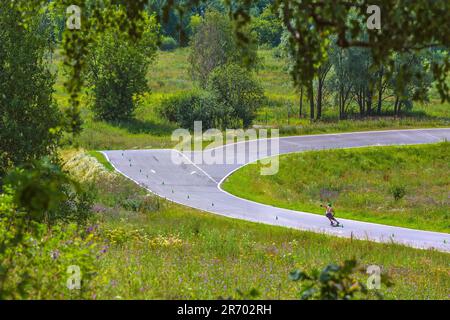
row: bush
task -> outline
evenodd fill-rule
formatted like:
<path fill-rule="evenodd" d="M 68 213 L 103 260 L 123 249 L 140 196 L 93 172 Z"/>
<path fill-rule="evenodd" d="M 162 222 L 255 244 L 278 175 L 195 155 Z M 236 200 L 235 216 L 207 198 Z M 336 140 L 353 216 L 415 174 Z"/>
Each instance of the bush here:
<path fill-rule="evenodd" d="M 226 129 L 231 128 L 249 127 L 256 116 L 256 112 L 259 107 L 263 103 L 264 97 L 263 91 L 259 84 L 254 80 L 250 72 L 237 65 L 231 64 L 216 68 L 211 74 L 205 91 L 195 91 L 172 96 L 163 100 L 159 108 L 160 115 L 171 122 L 175 122 L 184 128 L 193 129 L 194 121 L 201 121 L 203 129 L 216 128 Z"/>
<path fill-rule="evenodd" d="M 165 51 L 171 51 L 175 50 L 178 46 L 178 45 L 177 41 L 173 38 L 172 37 L 164 36 L 161 41 L 160 48 L 160 50 Z"/>
<path fill-rule="evenodd" d="M 331 263 L 322 270 L 314 269 L 309 274 L 299 270 L 292 271 L 289 276 L 292 281 L 301 281 L 300 300 L 306 300 L 314 299 L 323 300 L 343 300 L 366 299 L 370 294 L 365 284 L 358 280 L 357 274 L 365 272 L 364 268 L 354 259 L 348 260 L 339 265 Z M 393 284 L 388 276 L 381 274 L 381 283 L 388 287 L 392 286 Z M 381 293 L 376 290 L 373 293 L 380 299 L 384 298 Z"/>
<path fill-rule="evenodd" d="M 230 120 L 225 126 L 239 127 L 243 126 L 245 128 L 249 127 L 256 116 L 256 110 L 260 107 L 264 100 L 264 93 L 262 87 L 253 78 L 250 72 L 240 66 L 233 64 L 229 64 L 215 69 L 210 75 L 207 88 L 215 97 L 221 105 L 225 106 L 225 109 L 231 112 L 228 119 L 224 119 L 225 121 Z"/>
<path fill-rule="evenodd" d="M 204 91 L 193 91 L 195 92 L 184 93 L 167 98 L 163 100 L 159 108 L 159 113 L 165 118 L 170 121 L 178 123 L 183 128 L 193 129 L 194 125 L 194 121 L 202 121 L 202 125 L 204 129 L 213 128 L 220 125 L 224 111 L 220 106 L 214 96 Z"/>
<path fill-rule="evenodd" d="M 90 217 L 94 199 L 94 194 L 93 190 L 83 191 L 79 185 L 68 177 L 61 169 L 58 165 L 52 163 L 47 159 L 34 162 L 21 168 L 17 168 L 9 173 L 5 179 L 5 183 L 13 189 L 14 201 L 19 208 L 28 213 L 28 218 L 40 223 L 55 224 L 58 222 L 74 222 L 82 225 L 86 223 Z"/>
<path fill-rule="evenodd" d="M 92 210 L 96 195 L 95 190 L 92 185 L 88 190 L 81 190 L 83 189 L 76 190 L 68 185 L 61 186 L 65 198 L 56 209 L 49 211 L 48 216 L 48 222 L 54 224 L 58 222 L 71 223 L 75 223 L 78 225 L 85 225 L 93 219 Z"/>
<path fill-rule="evenodd" d="M 395 200 L 396 201 L 401 200 L 406 194 L 406 187 L 402 185 L 393 185 L 392 187 L 391 185 L 390 191 Z"/>
<path fill-rule="evenodd" d="M 128 198 L 120 200 L 120 205 L 125 209 L 129 211 L 145 213 L 156 212 L 161 208 L 161 204 L 159 198 L 155 196 L 148 195 L 135 198 Z"/>
<path fill-rule="evenodd" d="M 68 180 L 64 175 L 53 167 L 43 166 L 28 170 L 17 170 L 5 180 L 12 183 L 3 186 L 4 193 L 0 195 L 0 299 L 8 299 L 27 298 L 38 299 L 87 298 L 87 293 L 91 291 L 93 284 L 92 279 L 95 275 L 95 261 L 99 254 L 97 247 L 96 234 L 92 233 L 93 228 L 85 229 L 74 223 L 69 223 L 64 219 L 60 220 L 49 216 L 48 212 L 60 209 L 63 202 L 74 198 L 65 199 L 65 190 Z M 80 290 L 76 290 L 67 286 L 70 275 L 67 270 L 71 265 L 80 270 Z M 87 208 L 77 206 L 84 199 L 79 199 L 71 205 L 70 212 L 87 212 Z M 53 220 L 52 224 L 48 224 L 49 220 Z"/>

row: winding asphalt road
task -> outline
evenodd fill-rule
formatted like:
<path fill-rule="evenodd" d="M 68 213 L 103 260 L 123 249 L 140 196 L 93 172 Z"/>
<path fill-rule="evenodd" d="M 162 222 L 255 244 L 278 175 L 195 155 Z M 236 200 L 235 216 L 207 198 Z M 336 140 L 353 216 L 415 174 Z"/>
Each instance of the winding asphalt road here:
<path fill-rule="evenodd" d="M 104 151 L 103 153 L 114 167 L 118 171 L 141 186 L 158 195 L 174 202 L 219 215 L 256 222 L 328 234 L 343 237 L 350 237 L 380 242 L 395 242 L 418 248 L 450 252 L 450 234 L 417 230 L 344 219 L 338 219 L 343 223 L 344 228 L 331 227 L 327 219 L 322 215 L 283 209 L 246 200 L 232 195 L 221 189 L 221 183 L 232 173 L 244 165 L 260 159 L 268 160 L 267 156 L 312 150 L 361 147 L 366 146 L 399 145 L 434 143 L 444 140 L 450 140 L 450 128 L 440 129 L 394 130 L 284 137 L 280 138 L 278 148 L 274 139 L 249 141 L 206 150 L 202 152 L 180 152 L 173 149 L 127 150 Z M 210 158 L 220 159 L 223 164 L 213 164 Z M 203 161 L 198 160 L 203 157 Z"/>

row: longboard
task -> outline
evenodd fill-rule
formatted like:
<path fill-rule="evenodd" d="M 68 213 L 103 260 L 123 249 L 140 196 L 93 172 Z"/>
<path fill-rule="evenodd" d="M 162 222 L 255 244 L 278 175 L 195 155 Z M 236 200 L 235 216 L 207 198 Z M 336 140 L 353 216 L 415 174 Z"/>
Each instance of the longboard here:
<path fill-rule="evenodd" d="M 341 228 L 345 227 L 341 224 L 336 224 L 338 225 L 334 224 L 333 227 L 343 227 Z"/>

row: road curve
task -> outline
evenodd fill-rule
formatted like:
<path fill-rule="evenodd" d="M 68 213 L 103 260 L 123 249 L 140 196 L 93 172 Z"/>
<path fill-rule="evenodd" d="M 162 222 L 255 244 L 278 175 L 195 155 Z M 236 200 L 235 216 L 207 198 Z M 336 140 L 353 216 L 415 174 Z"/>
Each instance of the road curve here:
<path fill-rule="evenodd" d="M 350 237 L 380 242 L 393 242 L 424 249 L 435 249 L 441 251 L 450 252 L 450 234 L 417 230 L 345 219 L 340 219 L 345 228 L 331 227 L 327 219 L 321 215 L 284 209 L 257 203 L 234 196 L 221 189 L 220 185 L 230 174 L 244 165 L 269 156 L 312 150 L 374 146 L 401 145 L 434 143 L 445 140 L 450 140 L 450 127 L 439 129 L 424 129 L 377 131 L 285 137 L 279 139 L 278 148 L 267 139 L 268 147 L 263 147 L 261 142 L 254 140 L 206 150 L 202 152 L 181 152 L 171 149 L 126 150 L 102 151 L 116 170 L 146 189 L 162 197 L 177 203 L 219 215 L 256 222 L 328 234 L 343 237 Z M 207 164 L 209 160 L 199 161 L 199 157 L 222 159 L 223 164 Z"/>

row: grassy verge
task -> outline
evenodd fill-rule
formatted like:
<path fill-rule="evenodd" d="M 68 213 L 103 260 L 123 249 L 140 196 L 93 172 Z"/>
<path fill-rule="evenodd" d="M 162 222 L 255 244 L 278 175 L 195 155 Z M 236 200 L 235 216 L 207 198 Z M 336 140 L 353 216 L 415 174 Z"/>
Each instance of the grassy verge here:
<path fill-rule="evenodd" d="M 223 186 L 225 190 L 244 198 L 280 207 L 323 214 L 323 209 L 318 206 L 323 201 L 333 201 L 338 217 L 374 222 L 411 228 L 450 232 L 449 192 L 450 188 L 450 142 L 433 145 L 367 148 L 308 152 L 281 156 L 279 173 L 272 176 L 260 176 L 259 164 L 248 165 L 230 176 Z"/>
<path fill-rule="evenodd" d="M 93 151 L 89 151 L 88 154 L 89 155 L 95 158 L 99 163 L 103 165 L 105 169 L 109 171 L 113 171 L 115 170 L 113 166 L 111 164 L 101 152 Z"/>
<path fill-rule="evenodd" d="M 298 284 L 288 279 L 288 273 L 294 269 L 309 269 L 315 267 L 322 267 L 331 262 L 338 262 L 355 257 L 364 265 L 378 264 L 393 280 L 396 286 L 382 291 L 387 299 L 447 299 L 450 285 L 448 270 L 450 254 L 420 250 L 392 244 L 382 244 L 338 238 L 225 218 L 180 206 L 146 194 L 144 190 L 118 174 L 106 173 L 96 180 L 96 173 L 88 176 L 93 179 L 98 192 L 96 207 L 101 233 L 108 243 L 98 264 L 97 290 L 91 294 L 93 298 L 102 299 L 120 298 L 127 299 L 213 299 L 221 297 L 241 298 L 235 290 L 247 292 L 253 288 L 259 290 L 260 298 L 275 299 L 298 299 Z M 359 274 L 361 280 L 367 279 L 367 274 Z M 71 170 L 76 177 L 77 169 L 73 165 Z M 73 157 L 73 153 L 65 155 Z"/>

